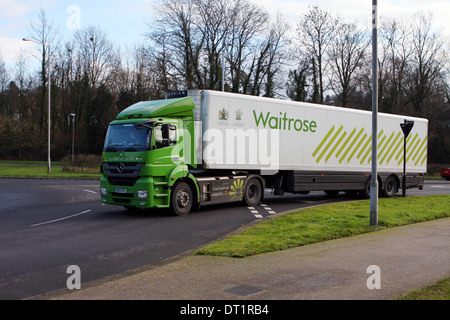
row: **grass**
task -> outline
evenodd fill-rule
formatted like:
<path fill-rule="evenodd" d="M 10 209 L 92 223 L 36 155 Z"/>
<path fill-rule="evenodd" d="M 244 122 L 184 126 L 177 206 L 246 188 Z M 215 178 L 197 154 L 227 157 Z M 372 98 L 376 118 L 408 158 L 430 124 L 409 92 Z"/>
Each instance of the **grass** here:
<path fill-rule="evenodd" d="M 63 171 L 63 167 L 55 165 L 51 167 L 51 172 L 49 175 L 47 172 L 47 166 L 43 165 L 35 164 L 19 165 L 0 163 L 0 177 L 17 178 L 92 178 L 96 179 L 101 177 L 100 173 L 77 172 L 71 171 Z"/>
<path fill-rule="evenodd" d="M 223 240 L 200 249 L 195 253 L 199 255 L 209 255 L 233 257 L 243 257 L 301 246 L 317 242 L 335 239 L 418 222 L 426 221 L 450 216 L 450 195 L 379 199 L 378 214 L 378 227 L 369 227 L 370 215 L 369 210 L 370 200 L 341 203 L 306 209 L 291 212 L 277 218 L 264 221 L 238 234 L 233 235 Z"/>
<path fill-rule="evenodd" d="M 422 288 L 413 290 L 407 293 L 396 298 L 396 300 L 450 300 L 450 277 L 440 280 L 436 284 Z"/>

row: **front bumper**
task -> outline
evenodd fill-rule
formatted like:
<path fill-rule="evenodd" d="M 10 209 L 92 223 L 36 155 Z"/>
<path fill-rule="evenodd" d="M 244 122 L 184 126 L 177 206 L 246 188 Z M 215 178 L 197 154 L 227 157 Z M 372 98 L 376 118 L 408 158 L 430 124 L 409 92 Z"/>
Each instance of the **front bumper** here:
<path fill-rule="evenodd" d="M 169 190 L 161 185 L 155 185 L 154 177 L 139 178 L 134 185 L 123 185 L 111 184 L 105 176 L 100 179 L 100 191 L 102 203 L 106 204 L 140 208 L 167 207 L 169 206 Z"/>

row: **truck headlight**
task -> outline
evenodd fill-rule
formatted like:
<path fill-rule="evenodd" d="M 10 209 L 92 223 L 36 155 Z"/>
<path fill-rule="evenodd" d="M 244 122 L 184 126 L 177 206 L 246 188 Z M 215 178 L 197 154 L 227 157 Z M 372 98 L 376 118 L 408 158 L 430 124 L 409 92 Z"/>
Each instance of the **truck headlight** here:
<path fill-rule="evenodd" d="M 147 198 L 148 194 L 148 191 L 146 190 L 138 190 L 137 193 L 137 198 L 138 198 L 142 199 Z"/>
<path fill-rule="evenodd" d="M 101 195 L 106 196 L 107 194 L 107 189 L 105 188 L 101 188 Z"/>

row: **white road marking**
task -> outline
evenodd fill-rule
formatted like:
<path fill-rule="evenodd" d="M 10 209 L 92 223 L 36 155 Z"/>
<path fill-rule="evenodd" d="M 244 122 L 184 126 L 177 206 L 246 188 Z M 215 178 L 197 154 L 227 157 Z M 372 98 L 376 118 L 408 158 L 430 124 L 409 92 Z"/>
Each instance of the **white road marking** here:
<path fill-rule="evenodd" d="M 87 210 L 73 215 L 57 219 L 40 223 L 34 224 L 29 227 L 34 227 L 39 226 L 56 222 L 64 220 L 78 216 L 84 214 L 91 212 L 93 210 Z"/>
<path fill-rule="evenodd" d="M 254 207 L 247 207 L 254 216 L 258 219 L 260 219 L 264 218 L 262 214 L 260 214 L 258 210 Z M 265 209 L 265 211 L 272 215 L 277 214 L 273 209 L 265 204 L 261 203 L 260 206 Z"/>
<path fill-rule="evenodd" d="M 97 192 L 91 190 L 85 189 L 83 190 L 90 193 L 92 193 L 96 194 Z"/>

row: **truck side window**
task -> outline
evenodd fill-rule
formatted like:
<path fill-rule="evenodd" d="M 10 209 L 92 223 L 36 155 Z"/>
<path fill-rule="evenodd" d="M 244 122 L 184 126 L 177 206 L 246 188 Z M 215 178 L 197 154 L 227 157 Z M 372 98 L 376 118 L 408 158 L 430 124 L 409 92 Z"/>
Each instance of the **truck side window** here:
<path fill-rule="evenodd" d="M 177 140 L 177 133 L 176 126 L 172 125 L 170 125 L 169 130 L 169 140 L 168 145 L 164 145 L 164 142 L 162 136 L 162 126 L 163 125 L 159 124 L 155 127 L 155 149 L 163 148 L 168 146 L 172 146 L 176 144 Z"/>

